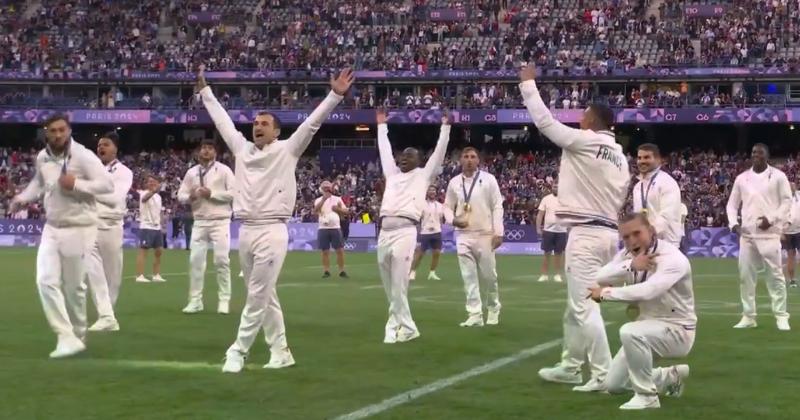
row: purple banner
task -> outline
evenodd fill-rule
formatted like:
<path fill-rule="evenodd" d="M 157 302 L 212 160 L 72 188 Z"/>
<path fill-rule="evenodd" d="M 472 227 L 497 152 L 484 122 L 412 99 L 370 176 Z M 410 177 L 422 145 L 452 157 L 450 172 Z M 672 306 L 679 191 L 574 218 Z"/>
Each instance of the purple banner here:
<path fill-rule="evenodd" d="M 617 111 L 616 122 L 621 123 L 678 123 L 682 124 L 733 123 L 785 123 L 800 121 L 800 108 L 728 108 L 724 109 L 712 108 L 698 108 L 692 109 L 678 108 L 674 109 L 666 108 L 658 108 L 656 109 L 626 109 Z"/>
<path fill-rule="evenodd" d="M 701 228 L 691 231 L 686 241 L 687 254 L 692 257 L 733 258 L 738 257 L 739 243 L 738 237 L 725 228 Z M 0 219 L 0 247 L 30 247 L 38 245 L 44 222 L 40 220 L 26 220 Z M 541 255 L 540 239 L 531 225 L 507 225 L 503 245 L 497 252 L 503 254 L 516 254 Z M 289 249 L 295 251 L 315 251 L 317 247 L 317 223 L 290 223 L 288 227 L 289 231 Z M 377 245 L 375 225 L 371 224 L 352 223 L 350 229 L 350 237 L 345 246 L 346 250 L 360 252 L 373 252 Z M 124 232 L 124 247 L 131 248 L 138 247 L 136 224 L 126 224 Z M 181 249 L 185 248 L 185 239 L 182 232 L 172 237 L 172 223 L 168 223 L 167 236 L 168 248 Z M 455 252 L 454 232 L 451 226 L 444 226 L 443 230 L 444 252 Z M 234 221 L 231 225 L 231 249 L 238 249 L 239 223 Z"/>
<path fill-rule="evenodd" d="M 720 124 L 743 123 L 789 123 L 800 122 L 800 108 L 627 108 L 616 110 L 616 122 L 636 124 L 644 123 L 691 124 L 716 123 Z M 212 121 L 206 111 L 166 110 L 105 110 L 89 109 L 67 110 L 29 109 L 0 111 L 0 123 L 40 123 L 55 113 L 62 112 L 68 115 L 74 124 L 178 124 L 211 125 Z M 489 124 L 533 124 L 527 109 L 501 109 L 497 110 L 450 110 L 452 123 L 468 125 Z M 389 111 L 387 120 L 391 124 L 440 124 L 443 111 L 427 109 Z M 326 124 L 375 124 L 375 110 L 335 110 L 327 119 Z M 286 125 L 300 125 L 309 115 L 312 110 L 268 110 L 277 115 Z M 583 110 L 573 109 L 568 110 L 556 109 L 552 113 L 556 119 L 564 123 L 576 124 L 583 116 Z M 228 110 L 229 115 L 236 124 L 251 124 L 259 110 L 250 109 L 246 110 Z"/>
<path fill-rule="evenodd" d="M 717 4 L 695 4 L 685 6 L 684 11 L 684 17 L 697 18 L 720 17 L 724 15 L 727 10 L 727 5 Z"/>
<path fill-rule="evenodd" d="M 187 22 L 191 24 L 214 24 L 219 23 L 222 19 L 222 13 L 202 12 L 190 12 L 187 17 Z"/>
<path fill-rule="evenodd" d="M 436 22 L 448 22 L 466 20 L 467 18 L 467 12 L 462 9 L 434 9 L 429 12 L 429 20 Z"/>
<path fill-rule="evenodd" d="M 497 111 L 497 123 L 512 123 L 529 124 L 533 123 L 532 119 L 527 109 L 501 109 Z M 553 109 L 551 111 L 556 119 L 564 123 L 578 123 L 582 118 L 584 111 L 580 109 Z"/>

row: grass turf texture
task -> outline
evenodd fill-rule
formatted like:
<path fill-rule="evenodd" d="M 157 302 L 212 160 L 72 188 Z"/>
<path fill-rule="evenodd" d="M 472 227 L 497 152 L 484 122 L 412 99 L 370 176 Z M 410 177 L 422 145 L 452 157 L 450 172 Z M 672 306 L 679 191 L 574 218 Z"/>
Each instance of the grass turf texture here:
<path fill-rule="evenodd" d="M 348 254 L 350 279 L 322 279 L 318 253 L 290 253 L 278 285 L 286 322 L 288 339 L 298 366 L 277 371 L 260 369 L 269 358 L 262 336 L 255 342 L 244 373 L 224 376 L 220 371 L 222 355 L 235 336 L 245 295 L 236 255 L 232 254 L 233 290 L 232 315 L 216 315 L 216 286 L 213 272 L 206 273 L 205 313 L 190 316 L 180 313 L 187 300 L 187 251 L 166 251 L 162 268 L 167 284 L 135 284 L 133 252 L 125 252 L 125 277 L 117 312 L 122 330 L 117 333 L 90 333 L 88 351 L 72 359 L 53 361 L 46 357 L 56 344 L 39 305 L 34 278 L 35 249 L 0 249 L 0 266 L 4 268 L 0 299 L 0 418 L 130 419 L 312 419 L 333 418 L 562 336 L 565 284 L 537 283 L 539 259 L 519 256 L 498 258 L 503 308 L 500 327 L 458 328 L 465 316 L 461 283 L 454 255 L 444 256 L 438 272 L 443 282 L 426 281 L 427 269 L 421 269 L 410 293 L 413 314 L 423 336 L 410 344 L 382 345 L 387 306 L 372 254 Z M 662 409 L 644 413 L 624 413 L 616 408 L 631 397 L 574 393 L 569 386 L 543 383 L 535 372 L 558 361 L 560 346 L 382 412 L 374 418 L 391 419 L 580 419 L 629 418 L 670 419 L 793 418 L 799 373 L 797 332 L 777 332 L 763 283 L 759 285 L 759 329 L 738 331 L 731 328 L 739 319 L 738 288 L 735 260 L 693 260 L 699 323 L 697 340 L 688 361 L 693 371 L 682 399 L 662 398 Z M 623 304 L 603 304 L 613 355 L 619 347 L 618 328 L 626 321 Z M 790 289 L 790 312 L 798 313 L 797 289 Z M 90 307 L 90 323 L 96 317 Z"/>

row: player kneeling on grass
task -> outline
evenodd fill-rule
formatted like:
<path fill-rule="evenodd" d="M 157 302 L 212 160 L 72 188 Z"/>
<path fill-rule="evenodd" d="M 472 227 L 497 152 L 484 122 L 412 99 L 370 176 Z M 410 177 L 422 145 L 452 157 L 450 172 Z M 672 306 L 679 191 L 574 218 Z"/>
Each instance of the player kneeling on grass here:
<path fill-rule="evenodd" d="M 662 368 L 653 368 L 654 357 L 667 358 L 686 357 L 694 344 L 697 317 L 695 313 L 691 266 L 687 258 L 672 244 L 656 238 L 654 229 L 643 214 L 635 213 L 624 217 L 619 229 L 626 248 L 617 254 L 611 262 L 603 267 L 597 274 L 599 286 L 591 289 L 591 298 L 597 302 L 618 301 L 630 304 L 628 313 L 637 316 L 635 321 L 624 324 L 620 330 L 622 347 L 613 359 L 609 372 L 604 382 L 605 388 L 609 393 L 622 393 L 629 389 L 634 390 L 635 396 L 619 408 L 626 410 L 660 408 L 659 394 L 679 397 L 683 389 L 683 381 L 689 374 L 689 366 L 685 364 Z M 623 280 L 628 285 L 621 287 L 608 287 Z M 588 391 L 603 391 L 599 387 Z"/>

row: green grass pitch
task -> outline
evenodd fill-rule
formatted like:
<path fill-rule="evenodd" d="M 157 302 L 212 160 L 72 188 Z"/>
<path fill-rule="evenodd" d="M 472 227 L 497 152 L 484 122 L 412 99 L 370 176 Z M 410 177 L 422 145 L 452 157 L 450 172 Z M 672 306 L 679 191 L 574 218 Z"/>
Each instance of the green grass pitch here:
<path fill-rule="evenodd" d="M 500 326 L 469 329 L 457 327 L 465 318 L 461 282 L 453 255 L 444 256 L 439 272 L 443 282 L 426 281 L 427 270 L 421 270 L 410 292 L 412 311 L 423 336 L 410 344 L 382 345 L 387 306 L 372 254 L 348 254 L 350 280 L 322 279 L 318 253 L 290 253 L 279 281 L 279 294 L 286 318 L 288 340 L 298 364 L 293 368 L 270 372 L 261 368 L 269 357 L 262 337 L 256 342 L 243 373 L 224 376 L 220 371 L 223 354 L 234 338 L 244 298 L 236 254 L 232 254 L 234 295 L 231 316 L 216 315 L 216 286 L 211 271 L 206 275 L 205 314 L 182 315 L 187 296 L 188 252 L 166 251 L 162 269 L 167 284 L 137 284 L 133 282 L 134 253 L 125 252 L 125 278 L 117 311 L 122 330 L 117 333 L 91 333 L 88 351 L 75 358 L 51 362 L 47 357 L 56 342 L 45 321 L 36 292 L 34 276 L 35 249 L 3 249 L 0 254 L 0 419 L 317 419 L 334 418 L 561 337 L 565 284 L 535 283 L 539 259 L 519 256 L 498 258 L 503 308 Z M 682 399 L 662 398 L 662 409 L 643 413 L 624 413 L 616 408 L 630 397 L 574 393 L 566 386 L 543 383 L 535 372 L 558 361 L 560 345 L 376 414 L 378 419 L 708 419 L 757 418 L 766 420 L 796 418 L 800 388 L 800 342 L 795 331 L 783 333 L 776 330 L 763 284 L 759 285 L 759 329 L 740 331 L 730 328 L 739 320 L 738 285 L 735 260 L 693 260 L 699 321 L 697 340 L 688 361 L 693 370 Z M 603 307 L 613 354 L 619 348 L 618 329 L 626 319 L 622 304 L 606 303 Z M 790 312 L 798 313 L 798 289 L 790 289 Z"/>

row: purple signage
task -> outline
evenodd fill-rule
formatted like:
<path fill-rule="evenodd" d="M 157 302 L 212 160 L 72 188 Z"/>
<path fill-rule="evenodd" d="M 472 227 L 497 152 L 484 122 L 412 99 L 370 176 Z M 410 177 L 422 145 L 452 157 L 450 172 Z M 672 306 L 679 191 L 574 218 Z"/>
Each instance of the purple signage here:
<path fill-rule="evenodd" d="M 429 20 L 436 22 L 448 22 L 466 20 L 467 18 L 467 12 L 462 9 L 434 9 L 429 12 Z"/>
<path fill-rule="evenodd" d="M 691 257 L 732 258 L 738 257 L 739 247 L 738 237 L 726 228 L 700 228 L 691 231 L 686 239 L 687 255 Z M 30 247 L 38 245 L 44 222 L 40 220 L 24 220 L 0 219 L 0 247 Z M 540 239 L 532 225 L 507 225 L 503 245 L 497 251 L 501 254 L 514 254 L 541 255 Z M 289 231 L 289 249 L 293 251 L 315 251 L 317 243 L 317 223 L 290 223 L 288 227 Z M 373 252 L 377 245 L 375 225 L 370 224 L 351 223 L 350 237 L 344 247 L 349 251 L 364 252 Z M 137 247 L 137 226 L 129 224 L 124 227 L 124 247 L 133 248 Z M 444 226 L 443 232 L 444 252 L 455 252 L 455 240 L 452 227 Z M 182 233 L 173 238 L 172 223 L 168 223 L 168 248 L 185 248 L 185 239 Z M 238 249 L 239 222 L 233 222 L 231 226 L 231 249 Z"/>
<path fill-rule="evenodd" d="M 222 13 L 202 12 L 192 12 L 188 14 L 187 19 L 188 23 L 197 24 L 214 24 L 219 23 L 222 19 Z"/>
<path fill-rule="evenodd" d="M 720 4 L 695 4 L 685 6 L 684 11 L 685 17 L 697 18 L 720 17 L 724 15 L 727 10 L 727 6 Z"/>
<path fill-rule="evenodd" d="M 791 123 L 800 122 L 800 108 L 711 108 L 628 108 L 615 110 L 617 123 L 641 124 L 646 123 L 668 123 L 691 124 L 716 123 L 720 124 L 741 123 Z M 49 109 L 15 109 L 0 111 L 0 123 L 40 123 L 57 112 L 67 113 L 74 124 L 176 124 L 211 125 L 212 121 L 206 111 L 170 110 L 116 110 L 94 109 L 61 110 Z M 491 124 L 533 124 L 527 109 L 499 109 L 495 110 L 450 110 L 452 123 L 468 125 Z M 388 119 L 389 124 L 440 124 L 443 111 L 430 109 L 389 110 Z M 376 119 L 375 110 L 343 110 L 336 110 L 329 115 L 326 124 L 374 124 Z M 309 115 L 311 110 L 270 110 L 287 125 L 300 125 Z M 575 124 L 581 120 L 584 111 L 577 109 L 555 109 L 551 111 L 556 119 L 564 123 Z M 251 124 L 259 110 L 247 109 L 243 110 L 227 110 L 235 124 Z"/>

